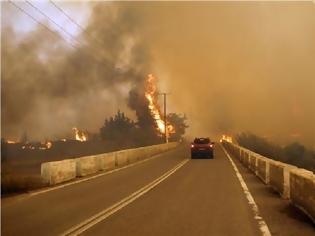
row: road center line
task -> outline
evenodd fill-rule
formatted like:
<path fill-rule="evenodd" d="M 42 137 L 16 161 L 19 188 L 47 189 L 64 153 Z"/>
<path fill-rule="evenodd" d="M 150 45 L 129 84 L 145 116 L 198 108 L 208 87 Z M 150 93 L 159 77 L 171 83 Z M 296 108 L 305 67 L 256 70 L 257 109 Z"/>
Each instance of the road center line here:
<path fill-rule="evenodd" d="M 140 189 L 118 202 L 109 207 L 102 211 L 96 214 L 84 221 L 74 226 L 60 235 L 64 236 L 69 236 L 78 235 L 84 232 L 98 223 L 104 220 L 118 211 L 131 203 L 143 195 L 151 190 L 170 176 L 187 163 L 190 159 L 185 159 L 173 168 L 161 176 Z"/>
<path fill-rule="evenodd" d="M 220 143 L 221 147 L 231 163 L 238 179 L 240 183 L 244 193 L 247 199 L 249 204 L 251 207 L 254 214 L 255 221 L 256 220 L 257 220 L 259 228 L 263 236 L 271 236 L 271 234 L 267 225 L 263 218 L 260 215 L 258 207 L 253 198 L 245 182 L 236 165 L 229 154 L 228 153 L 223 146 Z"/>

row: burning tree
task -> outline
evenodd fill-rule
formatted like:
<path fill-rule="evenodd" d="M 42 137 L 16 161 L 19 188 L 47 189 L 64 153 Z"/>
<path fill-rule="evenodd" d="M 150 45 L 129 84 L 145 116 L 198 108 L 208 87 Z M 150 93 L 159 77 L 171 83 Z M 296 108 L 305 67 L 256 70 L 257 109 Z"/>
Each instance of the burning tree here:
<path fill-rule="evenodd" d="M 157 87 L 155 82 L 156 78 L 151 74 L 149 74 L 146 81 L 145 86 L 145 96 L 148 102 L 148 107 L 150 111 L 151 115 L 154 120 L 155 121 L 158 132 L 165 135 L 165 126 L 166 126 L 166 130 L 168 137 L 171 133 L 175 133 L 174 125 L 169 124 L 167 120 L 165 125 L 165 120 L 162 120 L 161 115 L 160 107 L 157 101 L 158 92 Z"/>
<path fill-rule="evenodd" d="M 136 141 L 145 144 L 162 142 L 162 140 L 159 136 L 157 130 L 158 129 L 157 124 L 154 119 L 149 108 L 149 103 L 145 96 L 145 83 L 140 83 L 129 92 L 129 100 L 128 104 L 131 109 L 135 111 L 137 118 L 136 124 L 138 129 L 136 133 L 137 133 L 136 137 L 138 141 Z"/>
<path fill-rule="evenodd" d="M 164 142 L 165 128 L 166 124 L 167 134 L 170 141 L 175 141 L 180 140 L 185 131 L 188 126 L 185 122 L 187 120 L 186 116 L 182 116 L 174 113 L 168 115 L 166 123 L 162 118 L 163 117 L 159 105 L 157 101 L 158 91 L 156 84 L 155 85 L 156 78 L 150 74 L 145 81 L 143 81 L 131 90 L 129 94 L 129 107 L 136 111 L 137 121 L 135 122 L 125 116 L 125 114 L 119 111 L 115 116 L 105 120 L 104 126 L 100 130 L 101 137 L 105 140 L 111 140 L 119 142 L 133 142 L 133 144 L 137 146 L 155 144 Z"/>
<path fill-rule="evenodd" d="M 130 91 L 129 96 L 129 105 L 136 113 L 138 119 L 137 123 L 146 135 L 147 137 L 155 142 L 161 142 L 162 138 L 165 134 L 165 125 L 166 127 L 168 138 L 170 134 L 177 132 L 170 122 L 166 122 L 162 119 L 162 115 L 160 107 L 157 101 L 157 98 L 159 94 L 156 84 L 156 78 L 151 74 L 149 74 L 144 82 L 136 87 Z"/>

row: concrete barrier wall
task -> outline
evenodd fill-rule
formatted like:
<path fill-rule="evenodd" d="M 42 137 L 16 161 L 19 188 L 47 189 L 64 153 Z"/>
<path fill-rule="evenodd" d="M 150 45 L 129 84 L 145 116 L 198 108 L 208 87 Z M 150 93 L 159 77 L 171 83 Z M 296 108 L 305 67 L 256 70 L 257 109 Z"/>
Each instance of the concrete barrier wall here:
<path fill-rule="evenodd" d="M 76 163 L 76 176 L 80 176 L 78 177 L 84 176 L 95 173 L 100 170 L 100 167 L 98 166 L 99 162 L 97 160 L 96 156 L 86 156 L 84 157 L 77 158 L 75 159 Z"/>
<path fill-rule="evenodd" d="M 252 171 L 255 172 L 256 172 L 256 155 L 253 153 L 251 153 L 250 156 L 249 166 Z"/>
<path fill-rule="evenodd" d="M 96 159 L 98 163 L 99 170 L 101 171 L 114 169 L 116 162 L 115 164 L 116 157 L 115 152 L 110 152 L 112 153 L 108 153 L 97 155 L 96 154 Z"/>
<path fill-rule="evenodd" d="M 141 160 L 141 156 L 139 152 L 139 150 L 135 149 L 129 153 L 128 156 L 128 160 L 129 164 L 134 163 L 140 160 Z M 155 155 L 153 152 L 152 155 Z"/>
<path fill-rule="evenodd" d="M 284 190 L 284 166 L 281 164 L 283 163 L 277 162 L 276 161 L 271 163 L 270 164 L 270 184 L 275 190 L 281 194 L 283 194 Z"/>
<path fill-rule="evenodd" d="M 176 147 L 179 143 L 173 142 L 172 143 L 149 146 L 131 149 L 123 150 L 115 152 L 83 157 L 72 159 L 60 161 L 43 163 L 41 166 L 41 175 L 44 182 L 51 185 L 64 182 L 75 178 L 84 176 L 96 173 L 99 171 L 107 171 L 116 168 L 122 167 L 135 162 L 143 160 L 157 154 L 171 149 Z"/>
<path fill-rule="evenodd" d="M 271 161 L 269 165 L 270 165 L 270 174 L 269 172 L 270 180 L 270 186 L 280 194 L 283 198 L 288 199 L 290 198 L 290 171 L 293 169 L 297 169 L 297 167 L 280 162 L 276 161 Z"/>
<path fill-rule="evenodd" d="M 76 177 L 76 164 L 75 160 L 71 159 L 67 160 L 58 161 L 43 163 L 41 166 L 41 174 L 43 182 L 47 183 L 51 185 L 56 184 L 70 180 Z"/>
<path fill-rule="evenodd" d="M 249 152 L 245 152 L 245 164 L 249 169 L 250 163 L 250 153 Z"/>
<path fill-rule="evenodd" d="M 315 177 L 313 173 L 309 171 L 301 169 L 292 169 L 290 172 L 290 198 L 293 204 L 295 205 L 304 211 L 313 221 L 315 224 Z"/>
<path fill-rule="evenodd" d="M 269 173 L 268 169 L 269 165 L 268 160 L 264 159 L 266 158 L 258 158 L 257 163 L 257 175 L 264 183 L 268 184 L 268 171 Z"/>
<path fill-rule="evenodd" d="M 302 169 L 295 166 L 284 163 L 267 158 L 235 144 L 224 142 L 223 146 L 230 152 L 236 153 L 235 157 L 238 158 L 243 165 L 252 171 L 266 184 L 267 184 L 280 194 L 282 198 L 291 200 L 290 201 L 295 205 L 304 211 L 313 221 L 315 224 L 315 176 L 313 172 Z"/>
<path fill-rule="evenodd" d="M 140 159 L 145 159 L 151 156 L 150 154 L 152 149 L 147 149 L 143 147 L 141 149 L 140 147 L 139 153 Z M 162 152 L 165 150 L 161 149 L 160 148 L 160 152 Z"/>
<path fill-rule="evenodd" d="M 245 163 L 244 158 L 245 157 L 244 154 L 244 150 L 242 149 L 240 149 L 240 154 L 241 152 L 240 157 L 240 161 L 244 164 Z"/>
<path fill-rule="evenodd" d="M 116 165 L 117 167 L 121 167 L 127 165 L 129 162 L 129 158 L 128 160 L 129 153 L 133 153 L 132 152 L 131 150 L 124 150 L 116 152 Z"/>

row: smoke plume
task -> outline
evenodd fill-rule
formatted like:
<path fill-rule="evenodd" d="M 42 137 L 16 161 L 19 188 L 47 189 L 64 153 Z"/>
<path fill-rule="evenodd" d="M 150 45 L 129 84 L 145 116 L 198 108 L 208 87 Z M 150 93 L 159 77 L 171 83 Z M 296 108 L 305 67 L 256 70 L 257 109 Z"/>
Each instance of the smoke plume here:
<path fill-rule="evenodd" d="M 4 135 L 15 137 L 26 130 L 31 136 L 56 135 L 63 135 L 74 126 L 84 129 L 98 129 L 102 124 L 105 117 L 116 112 L 118 108 L 129 115 L 136 115 L 131 110 L 135 110 L 140 120 L 146 124 L 147 111 L 143 99 L 143 81 L 149 72 L 159 78 L 161 91 L 170 93 L 167 102 L 168 112 L 187 113 L 189 128 L 187 133 L 193 136 L 203 136 L 218 137 L 223 133 L 231 134 L 248 131 L 283 145 L 294 140 L 315 148 L 315 43 L 315 5 L 311 2 L 163 2 L 101 2 L 95 4 L 86 28 L 79 38 L 83 44 L 76 50 L 70 48 L 41 28 L 21 35 L 9 29 L 2 28 L 2 112 Z"/>
<path fill-rule="evenodd" d="M 106 116 L 112 114 L 119 108 L 123 110 L 127 109 L 127 100 L 129 96 L 129 90 L 137 91 L 149 70 L 149 64 L 150 60 L 145 49 L 146 45 L 139 36 L 136 28 L 138 24 L 136 15 L 130 8 L 117 4 L 98 3 L 94 6 L 86 28 L 78 38 L 79 44 L 74 48 L 69 47 L 63 40 L 40 26 L 22 36 L 17 34 L 11 27 L 2 28 L 2 136 L 15 139 L 25 132 L 33 139 L 53 138 L 62 137 L 71 133 L 74 126 L 96 130 L 100 127 Z M 137 109 L 136 104 L 132 108 Z"/>

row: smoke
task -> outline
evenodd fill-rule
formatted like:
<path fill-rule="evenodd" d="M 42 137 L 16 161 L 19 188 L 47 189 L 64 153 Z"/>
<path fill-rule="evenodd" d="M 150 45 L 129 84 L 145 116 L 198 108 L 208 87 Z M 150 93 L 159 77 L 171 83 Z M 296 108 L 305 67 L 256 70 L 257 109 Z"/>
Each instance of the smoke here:
<path fill-rule="evenodd" d="M 172 93 L 168 97 L 168 112 L 186 113 L 190 127 L 188 133 L 192 136 L 204 136 L 217 137 L 223 133 L 251 132 L 281 144 L 296 141 L 315 147 L 315 79 L 315 8 L 313 2 L 223 2 L 124 2 L 114 3 L 102 2 L 96 4 L 87 23 L 86 33 L 82 33 L 79 40 L 84 43 L 79 50 L 68 49 L 62 42 L 40 28 L 22 37 L 11 30 L 2 28 L 2 118 L 4 134 L 16 136 L 26 130 L 31 135 L 63 135 L 74 126 L 84 129 L 98 129 L 107 115 L 112 115 L 118 109 L 134 114 L 130 109 L 136 110 L 138 117 L 147 117 L 143 99 L 143 81 L 148 73 L 153 73 L 160 81 L 160 90 Z M 102 59 L 95 60 L 93 54 Z"/>
<path fill-rule="evenodd" d="M 241 3 L 224 3 L 206 2 L 192 3 L 186 2 L 181 4 L 171 3 L 157 3 L 146 7 L 145 12 L 149 12 L 154 8 L 155 17 L 146 16 L 148 25 L 160 25 L 155 27 L 148 27 L 148 33 L 153 49 L 152 55 L 154 68 L 159 68 L 158 78 L 167 79 L 167 90 L 171 92 L 169 99 L 169 111 L 186 112 L 190 127 L 189 132 L 190 136 L 209 136 L 214 139 L 223 133 L 232 134 L 249 131 L 281 144 L 298 141 L 315 148 L 315 92 L 315 7 L 311 2 L 305 3 L 290 2 L 274 3 L 261 2 Z"/>
<path fill-rule="evenodd" d="M 137 18 L 135 14 L 129 7 L 116 4 L 99 3 L 94 6 L 86 28 L 77 39 L 81 43 L 74 48 L 69 48 L 63 40 L 39 26 L 32 31 L 27 33 L 21 38 L 21 34 L 15 33 L 11 26 L 2 27 L 2 69 L 1 73 L 2 81 L 2 137 L 19 138 L 25 131 L 33 139 L 37 139 L 63 137 L 70 134 L 74 126 L 86 129 L 99 130 L 106 116 L 112 114 L 118 109 L 127 110 L 127 100 L 130 88 L 137 88 L 142 82 L 148 72 L 150 59 L 145 49 L 146 45 L 138 35 L 137 28 Z"/>

